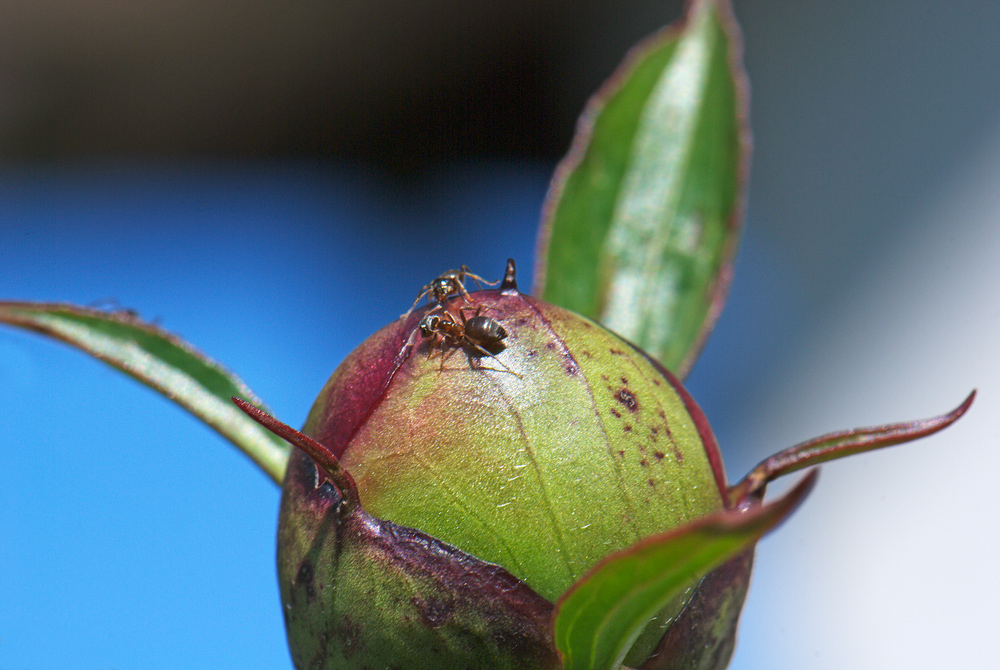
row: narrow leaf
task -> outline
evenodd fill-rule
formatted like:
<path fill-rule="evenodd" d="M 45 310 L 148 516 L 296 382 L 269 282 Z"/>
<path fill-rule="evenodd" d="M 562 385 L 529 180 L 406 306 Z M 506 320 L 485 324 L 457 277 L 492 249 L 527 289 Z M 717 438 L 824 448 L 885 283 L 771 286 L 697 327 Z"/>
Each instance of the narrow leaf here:
<path fill-rule="evenodd" d="M 830 433 L 795 445 L 764 460 L 741 481 L 729 489 L 730 506 L 737 506 L 754 495 L 761 494 L 768 483 L 778 477 L 818 464 L 850 455 L 895 445 L 930 435 L 947 427 L 956 421 L 969 409 L 976 395 L 974 390 L 958 407 L 946 414 L 928 419 Z"/>
<path fill-rule="evenodd" d="M 283 477 L 290 450 L 288 444 L 255 422 L 231 402 L 233 395 L 245 398 L 258 407 L 264 407 L 240 379 L 178 338 L 126 311 L 108 312 L 69 305 L 19 302 L 0 302 L 0 322 L 38 332 L 66 342 L 113 366 L 163 394 L 201 419 L 242 450 L 279 484 Z"/>
<path fill-rule="evenodd" d="M 554 622 L 555 645 L 562 656 L 564 670 L 615 670 L 622 662 L 628 650 L 651 618 L 671 600 L 709 571 L 752 546 L 761 536 L 788 516 L 806 496 L 814 484 L 817 472 L 813 470 L 783 498 L 764 506 L 754 505 L 742 510 L 728 509 L 667 533 L 646 539 L 627 549 L 605 558 L 563 595 L 557 604 Z"/>
<path fill-rule="evenodd" d="M 681 25 L 671 27 L 635 48 L 619 70 L 589 104 L 580 120 L 573 146 L 554 176 L 543 215 L 535 295 L 595 319 L 652 354 L 681 377 L 687 373 L 721 310 L 727 292 L 742 215 L 749 152 L 745 77 L 740 64 L 740 37 L 728 0 L 693 0 Z"/>

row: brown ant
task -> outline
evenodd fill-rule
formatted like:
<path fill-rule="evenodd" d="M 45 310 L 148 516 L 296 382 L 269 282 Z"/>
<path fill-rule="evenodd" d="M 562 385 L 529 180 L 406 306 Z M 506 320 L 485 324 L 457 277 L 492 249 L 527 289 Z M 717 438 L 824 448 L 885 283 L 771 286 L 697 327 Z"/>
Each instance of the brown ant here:
<path fill-rule="evenodd" d="M 426 296 L 429 302 L 433 300 L 437 305 L 435 309 L 442 308 L 446 300 L 452 295 L 461 295 L 466 303 L 470 302 L 468 292 L 463 282 L 471 278 L 482 290 L 483 284 L 490 286 L 497 285 L 497 281 L 490 282 L 472 272 L 464 263 L 459 270 L 450 270 L 443 273 L 422 288 L 415 301 L 404 317 L 409 316 L 420 301 Z"/>
<path fill-rule="evenodd" d="M 516 374 L 496 358 L 495 352 L 503 348 L 503 339 L 507 337 L 507 332 L 501 324 L 492 318 L 481 314 L 482 306 L 478 306 L 473 317 L 467 317 L 466 313 L 471 307 L 459 307 L 459 318 L 445 308 L 427 313 L 420 322 L 419 329 L 422 336 L 430 340 L 430 348 L 432 357 L 434 348 L 440 348 L 442 352 L 442 370 L 444 365 L 446 355 L 444 351 L 447 346 L 471 349 L 481 354 L 493 357 L 507 371 Z"/>

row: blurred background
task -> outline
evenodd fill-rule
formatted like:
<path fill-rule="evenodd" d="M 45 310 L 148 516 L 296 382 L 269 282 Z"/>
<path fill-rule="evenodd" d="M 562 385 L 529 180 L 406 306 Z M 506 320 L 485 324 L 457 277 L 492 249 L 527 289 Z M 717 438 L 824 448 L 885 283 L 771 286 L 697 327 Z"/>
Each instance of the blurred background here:
<path fill-rule="evenodd" d="M 464 264 L 498 278 L 508 255 L 517 259 L 525 288 L 531 273 L 538 213 L 552 169 L 570 143 L 576 114 L 633 43 L 679 15 L 680 3 L 643 0 L 465 3 L 201 1 L 158 5 L 38 0 L 6 4 L 0 23 L 0 296 L 131 309 L 183 337 L 242 376 L 283 421 L 299 425 L 328 374 L 364 337 L 408 308 L 418 288 L 446 268 Z M 782 529 L 762 541 L 733 669 L 795 669 L 989 667 L 995 663 L 998 521 L 990 492 L 999 463 L 1000 225 L 1000 4 L 987 0 L 775 2 L 735 2 L 745 35 L 755 145 L 748 216 L 729 304 L 688 383 L 717 430 L 732 481 L 775 450 L 830 430 L 926 417 L 950 410 L 975 386 L 980 394 L 969 415 L 948 431 L 920 442 L 826 466 L 812 497 Z M 247 459 L 173 404 L 73 349 L 0 328 L 0 510 L 0 669 L 289 668 L 273 566 L 278 490 Z"/>

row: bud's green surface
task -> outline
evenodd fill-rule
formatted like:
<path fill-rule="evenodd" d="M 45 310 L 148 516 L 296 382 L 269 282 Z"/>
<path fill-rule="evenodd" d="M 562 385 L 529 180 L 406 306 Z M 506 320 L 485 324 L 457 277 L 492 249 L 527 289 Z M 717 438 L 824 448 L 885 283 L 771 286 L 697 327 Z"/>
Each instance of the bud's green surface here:
<path fill-rule="evenodd" d="M 293 457 L 284 486 L 279 535 L 279 574 L 293 657 L 298 668 L 425 667 L 558 667 L 558 660 L 542 649 L 549 641 L 513 622 L 523 610 L 546 626 L 551 603 L 605 555 L 724 507 L 721 461 L 704 417 L 675 379 L 626 342 L 591 321 L 518 292 L 511 281 L 499 290 L 473 293 L 468 304 L 459 296 L 446 304 L 456 318 L 478 314 L 497 320 L 508 335 L 489 355 L 467 340 L 436 342 L 419 331 L 424 309 L 384 327 L 353 352 L 333 374 L 311 410 L 303 431 L 330 448 L 357 483 L 361 505 L 372 517 L 431 536 L 421 540 L 434 559 L 390 556 L 345 524 L 336 492 L 302 451 Z M 524 588 L 524 599 L 502 605 L 503 615 L 489 615 L 490 586 L 479 597 L 483 610 L 471 613 L 448 579 L 470 580 L 469 573 L 444 576 L 436 560 L 454 548 L 454 555 Z M 641 664 L 663 634 L 660 628 L 643 637 L 628 662 Z M 407 591 L 416 571 L 433 582 L 428 591 Z M 679 613 L 690 592 L 663 611 L 663 622 Z"/>

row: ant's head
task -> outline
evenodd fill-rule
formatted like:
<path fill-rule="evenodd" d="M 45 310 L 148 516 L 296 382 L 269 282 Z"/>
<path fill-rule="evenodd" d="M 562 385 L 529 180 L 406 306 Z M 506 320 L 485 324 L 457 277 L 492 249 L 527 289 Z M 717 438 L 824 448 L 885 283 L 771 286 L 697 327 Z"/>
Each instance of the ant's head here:
<path fill-rule="evenodd" d="M 457 277 L 453 274 L 449 273 L 435 279 L 431 284 L 431 291 L 436 302 L 442 303 L 450 296 L 461 292 L 462 285 Z"/>
<path fill-rule="evenodd" d="M 429 337 L 438 331 L 441 320 L 439 314 L 426 314 L 420 322 L 419 329 L 422 336 L 426 338 Z"/>

